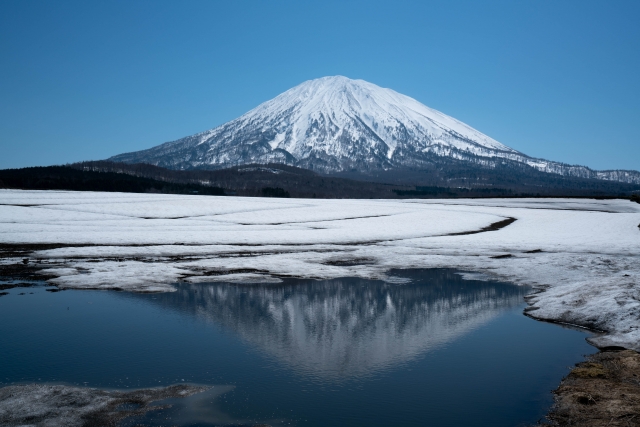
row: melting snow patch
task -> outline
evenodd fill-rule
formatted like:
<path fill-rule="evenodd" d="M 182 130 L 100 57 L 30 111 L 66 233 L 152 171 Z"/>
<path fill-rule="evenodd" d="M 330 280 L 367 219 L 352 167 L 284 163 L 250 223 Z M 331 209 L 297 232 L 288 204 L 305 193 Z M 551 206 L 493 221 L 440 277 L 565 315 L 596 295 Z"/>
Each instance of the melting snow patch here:
<path fill-rule="evenodd" d="M 406 284 L 411 282 L 411 279 L 403 277 L 392 276 L 388 276 L 384 278 L 384 281 L 391 284 L 401 285 Z"/>
<path fill-rule="evenodd" d="M 457 274 L 461 276 L 462 278 L 466 280 L 485 281 L 491 281 L 493 278 L 487 274 L 475 272 L 458 272 Z"/>

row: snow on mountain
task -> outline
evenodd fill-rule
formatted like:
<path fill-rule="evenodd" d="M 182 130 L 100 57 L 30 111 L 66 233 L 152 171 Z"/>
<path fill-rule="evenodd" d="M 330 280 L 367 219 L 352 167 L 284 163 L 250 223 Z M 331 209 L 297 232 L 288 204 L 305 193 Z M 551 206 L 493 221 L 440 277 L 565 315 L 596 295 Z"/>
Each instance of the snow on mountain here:
<path fill-rule="evenodd" d="M 498 161 L 523 163 L 544 172 L 581 177 L 640 183 L 640 173 L 633 171 L 593 171 L 583 166 L 572 166 L 529 157 L 501 143 L 455 119 L 420 103 L 412 98 L 361 80 L 354 80 L 341 76 L 331 76 L 305 82 L 262 104 L 236 119 L 207 131 L 146 150 L 118 155 L 109 160 L 130 163 L 143 162 L 174 169 L 211 168 L 253 163 L 285 163 L 324 172 L 387 170 L 400 167 L 421 168 L 430 165 L 435 157 L 447 157 L 488 167 Z"/>

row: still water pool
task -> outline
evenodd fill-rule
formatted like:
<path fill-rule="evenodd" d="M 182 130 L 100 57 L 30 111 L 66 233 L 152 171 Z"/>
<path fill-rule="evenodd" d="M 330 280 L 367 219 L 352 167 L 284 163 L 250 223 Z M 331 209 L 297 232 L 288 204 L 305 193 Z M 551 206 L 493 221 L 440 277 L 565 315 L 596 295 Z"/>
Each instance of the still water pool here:
<path fill-rule="evenodd" d="M 523 315 L 525 288 L 490 281 L 466 280 L 452 270 L 404 270 L 393 272 L 394 283 L 348 278 L 322 281 L 289 280 L 277 285 L 177 284 L 177 293 L 143 294 L 93 291 L 46 292 L 45 287 L 15 288 L 0 298 L 0 386 L 21 382 L 54 382 L 119 389 L 162 386 L 183 382 L 214 385 L 210 392 L 174 401 L 172 409 L 148 413 L 144 418 L 126 420 L 125 424 L 198 426 L 258 424 L 308 426 L 523 426 L 536 423 L 552 405 L 552 391 L 572 365 L 596 350 L 587 344 L 583 332 L 531 320 Z"/>

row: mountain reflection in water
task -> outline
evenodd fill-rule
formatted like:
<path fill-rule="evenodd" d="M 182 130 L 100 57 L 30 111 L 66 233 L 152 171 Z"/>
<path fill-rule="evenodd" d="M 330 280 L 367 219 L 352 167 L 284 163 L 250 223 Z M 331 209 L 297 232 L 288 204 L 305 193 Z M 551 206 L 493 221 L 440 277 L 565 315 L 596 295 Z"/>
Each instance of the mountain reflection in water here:
<path fill-rule="evenodd" d="M 158 295 L 150 301 L 214 323 L 235 333 L 245 341 L 297 372 L 317 380 L 334 382 L 368 374 L 412 360 L 419 355 L 444 345 L 488 322 L 509 308 L 521 304 L 528 288 L 507 284 L 464 279 L 453 270 L 405 270 L 392 272 L 392 276 L 407 283 L 400 284 L 354 278 L 326 280 L 288 280 L 278 285 L 196 284 L 179 284 L 177 292 Z"/>

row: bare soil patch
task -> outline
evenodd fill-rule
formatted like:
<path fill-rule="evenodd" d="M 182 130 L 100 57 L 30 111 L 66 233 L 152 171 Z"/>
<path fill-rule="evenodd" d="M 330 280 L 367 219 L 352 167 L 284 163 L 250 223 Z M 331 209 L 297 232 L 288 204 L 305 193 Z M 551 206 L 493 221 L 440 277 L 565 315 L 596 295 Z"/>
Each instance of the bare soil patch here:
<path fill-rule="evenodd" d="M 555 391 L 555 404 L 548 416 L 552 424 L 557 426 L 610 427 L 618 426 L 623 427 L 640 426 L 640 353 L 630 350 L 605 350 L 591 356 L 584 362 L 578 364 Z"/>

